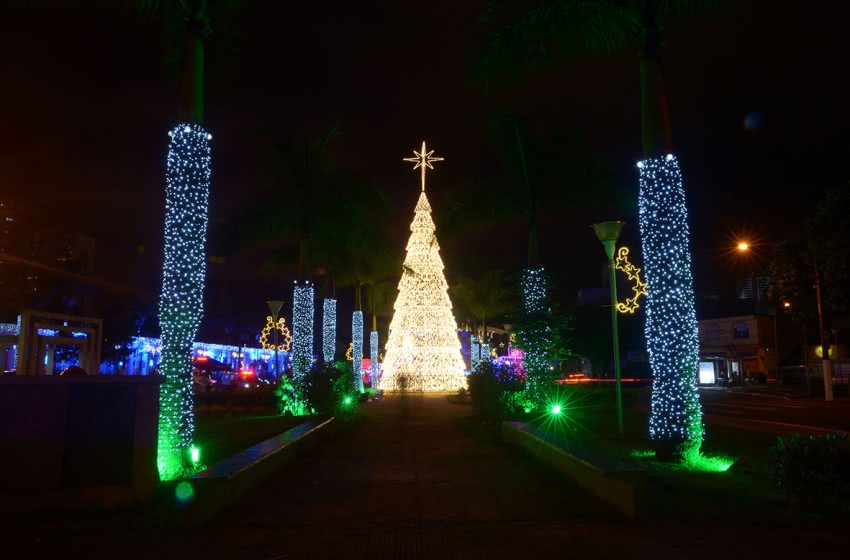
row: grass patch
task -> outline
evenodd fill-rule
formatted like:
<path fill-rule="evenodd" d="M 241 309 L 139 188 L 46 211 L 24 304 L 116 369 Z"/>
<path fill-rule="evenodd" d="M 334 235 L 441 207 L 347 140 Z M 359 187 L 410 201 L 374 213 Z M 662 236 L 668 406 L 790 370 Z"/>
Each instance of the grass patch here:
<path fill-rule="evenodd" d="M 201 453 L 200 460 L 203 464 L 209 466 L 220 460 L 287 430 L 301 423 L 316 418 L 312 416 L 304 416 L 298 417 L 274 415 L 249 415 L 229 416 L 221 414 L 198 414 L 196 418 L 195 442 Z"/>

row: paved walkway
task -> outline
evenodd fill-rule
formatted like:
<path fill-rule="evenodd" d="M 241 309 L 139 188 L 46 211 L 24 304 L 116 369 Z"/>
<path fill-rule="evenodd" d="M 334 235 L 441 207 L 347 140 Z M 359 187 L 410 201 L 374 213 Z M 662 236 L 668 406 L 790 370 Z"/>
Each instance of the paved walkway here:
<path fill-rule="evenodd" d="M 407 396 L 364 405 L 365 423 L 353 430 L 318 445 L 201 528 L 164 530 L 135 525 L 129 520 L 112 520 L 126 530 L 118 532 L 101 522 L 83 524 L 78 530 L 58 532 L 50 525 L 0 537 L 0 558 L 74 558 L 216 560 L 388 559 L 397 560 L 607 558 L 688 559 L 701 558 L 805 558 L 816 552 L 819 558 L 845 557 L 846 537 L 823 530 L 769 526 L 758 519 L 746 518 L 730 498 L 727 516 L 701 520 L 686 503 L 681 518 L 629 522 L 555 472 L 540 466 L 514 449 L 470 435 L 462 423 L 471 413 L 469 406 L 449 404 L 444 396 Z"/>
<path fill-rule="evenodd" d="M 708 524 L 677 521 L 630 523 L 566 479 L 504 446 L 473 437 L 459 425 L 470 412 L 469 406 L 449 404 L 444 396 L 408 396 L 365 405 L 366 423 L 350 434 L 324 443 L 219 516 L 209 525 L 186 536 L 185 542 L 163 548 L 181 558 L 276 559 L 328 558 L 351 559 L 416 559 L 631 558 L 760 557 L 781 557 L 795 549 L 801 552 L 832 541 L 830 535 L 793 535 L 758 525 L 758 520 L 737 519 L 731 506 L 728 518 Z"/>

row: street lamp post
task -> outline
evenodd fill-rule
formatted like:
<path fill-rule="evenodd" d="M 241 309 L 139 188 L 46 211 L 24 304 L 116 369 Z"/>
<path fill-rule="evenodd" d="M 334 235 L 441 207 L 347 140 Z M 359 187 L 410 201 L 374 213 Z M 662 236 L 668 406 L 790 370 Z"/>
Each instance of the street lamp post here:
<path fill-rule="evenodd" d="M 274 376 L 277 380 L 279 376 L 279 361 L 278 357 L 279 353 L 279 333 L 278 322 L 279 314 L 284 302 L 279 300 L 270 300 L 266 302 L 272 316 L 273 326 L 273 336 L 275 352 L 275 369 Z"/>
<path fill-rule="evenodd" d="M 597 237 L 603 244 L 609 263 L 609 276 L 611 307 L 611 316 L 615 374 L 617 417 L 617 424 L 618 434 L 622 437 L 624 432 L 623 423 L 623 414 L 620 359 L 618 332 L 616 274 L 614 260 L 616 245 L 624 225 L 621 220 L 595 224 L 592 226 Z"/>
<path fill-rule="evenodd" d="M 815 262 L 815 285 L 817 301 L 819 328 L 821 342 L 823 377 L 825 396 L 826 401 L 833 401 L 832 381 L 833 373 L 832 363 L 830 359 L 830 347 L 824 326 L 821 286 L 820 271 Z"/>

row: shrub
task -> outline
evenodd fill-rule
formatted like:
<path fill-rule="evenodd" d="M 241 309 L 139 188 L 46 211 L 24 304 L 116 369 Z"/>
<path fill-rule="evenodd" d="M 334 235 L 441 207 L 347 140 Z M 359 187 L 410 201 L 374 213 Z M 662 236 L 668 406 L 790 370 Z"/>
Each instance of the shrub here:
<path fill-rule="evenodd" d="M 779 483 L 795 502 L 813 509 L 835 509 L 842 506 L 847 507 L 850 500 L 850 438 L 846 432 L 820 436 L 803 436 L 796 434 L 789 438 L 779 438 L 776 449 L 778 457 L 777 467 Z"/>
<path fill-rule="evenodd" d="M 354 409 L 360 400 L 353 387 L 353 373 L 350 366 L 346 367 L 345 363 L 337 362 L 333 364 L 318 363 L 314 365 L 305 381 L 304 393 L 310 408 L 316 413 L 325 415 L 332 414 Z"/>
<path fill-rule="evenodd" d="M 497 363 L 486 361 L 479 364 L 475 370 L 468 376 L 468 384 L 473 408 L 478 415 L 488 419 L 499 420 L 516 411 L 517 407 L 517 399 L 525 387 L 525 378 L 517 373 L 509 364 Z"/>

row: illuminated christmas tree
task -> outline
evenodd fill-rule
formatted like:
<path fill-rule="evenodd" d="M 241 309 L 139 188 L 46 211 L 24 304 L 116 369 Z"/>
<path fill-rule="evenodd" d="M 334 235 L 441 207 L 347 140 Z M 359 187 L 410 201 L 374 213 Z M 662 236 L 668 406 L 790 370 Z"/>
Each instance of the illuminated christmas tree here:
<path fill-rule="evenodd" d="M 382 390 L 454 391 L 466 386 L 466 381 L 460 341 L 445 278 L 429 202 L 425 193 L 425 169 L 433 169 L 432 163 L 444 159 L 433 155 L 433 150 L 428 151 L 423 140 L 421 152 L 414 151 L 415 157 L 404 159 L 415 163 L 414 169 L 421 169 L 421 193 L 416 207 L 404 263 L 388 339 L 380 386 Z"/>

